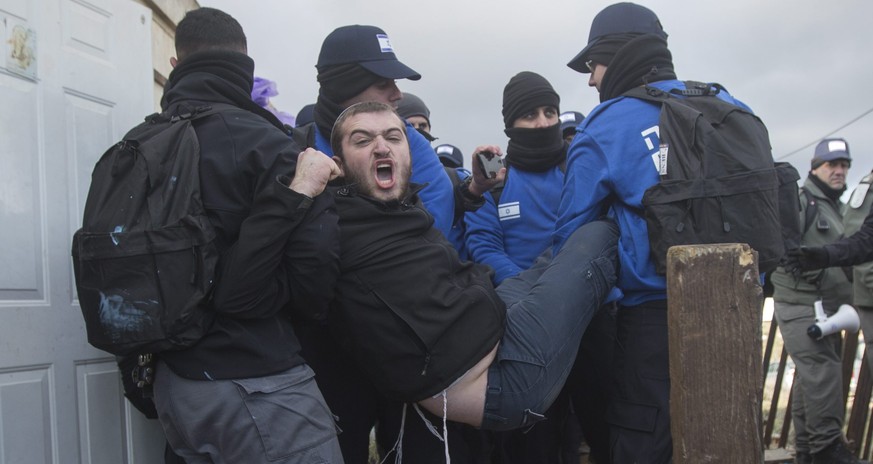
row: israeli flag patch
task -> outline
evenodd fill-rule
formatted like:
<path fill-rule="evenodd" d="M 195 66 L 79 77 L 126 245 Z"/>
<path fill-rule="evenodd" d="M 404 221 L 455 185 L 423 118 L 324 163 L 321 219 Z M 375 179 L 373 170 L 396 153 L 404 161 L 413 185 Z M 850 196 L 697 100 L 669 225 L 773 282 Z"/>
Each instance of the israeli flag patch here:
<path fill-rule="evenodd" d="M 379 43 L 380 47 L 382 53 L 394 53 L 393 47 L 392 47 L 389 39 L 387 35 L 383 34 L 377 34 L 376 37 Z"/>
<path fill-rule="evenodd" d="M 513 219 L 520 218 L 520 206 L 519 202 L 512 202 L 508 203 L 503 203 L 498 206 L 499 219 L 500 221 L 509 220 Z"/>

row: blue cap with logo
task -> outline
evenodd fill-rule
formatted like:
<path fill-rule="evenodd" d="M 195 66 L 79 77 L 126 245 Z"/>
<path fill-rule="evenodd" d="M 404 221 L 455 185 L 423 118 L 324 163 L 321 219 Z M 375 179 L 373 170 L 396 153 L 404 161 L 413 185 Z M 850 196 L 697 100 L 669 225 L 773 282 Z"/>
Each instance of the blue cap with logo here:
<path fill-rule="evenodd" d="M 405 79 L 416 80 L 420 79 L 421 75 L 399 61 L 396 56 L 388 36 L 383 30 L 375 26 L 361 25 L 350 25 L 337 28 L 326 37 L 322 45 L 316 66 L 319 72 L 330 66 L 349 64 L 358 64 L 367 70 L 381 77 L 388 79 Z"/>
<path fill-rule="evenodd" d="M 826 162 L 842 159 L 851 162 L 851 158 L 848 145 L 844 138 L 830 138 L 822 140 L 816 147 L 814 156 L 811 161 L 811 169 L 815 169 Z"/>
<path fill-rule="evenodd" d="M 561 125 L 561 131 L 564 138 L 574 131 L 577 126 L 581 123 L 585 116 L 581 113 L 576 111 L 566 111 L 559 116 L 559 120 Z"/>
<path fill-rule="evenodd" d="M 463 167 L 463 156 L 460 150 L 453 145 L 447 144 L 441 144 L 434 148 L 441 162 L 445 166 L 454 168 Z"/>

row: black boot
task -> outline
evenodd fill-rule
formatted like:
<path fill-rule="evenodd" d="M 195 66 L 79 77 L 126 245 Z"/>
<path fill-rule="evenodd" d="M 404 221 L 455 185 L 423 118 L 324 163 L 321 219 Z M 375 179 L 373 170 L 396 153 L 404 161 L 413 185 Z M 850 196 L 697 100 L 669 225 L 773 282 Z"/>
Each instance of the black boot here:
<path fill-rule="evenodd" d="M 819 452 L 812 455 L 812 464 L 859 464 L 858 460 L 846 447 L 843 443 L 842 439 L 837 439 L 831 444 Z"/>
<path fill-rule="evenodd" d="M 797 451 L 794 458 L 794 464 L 812 464 L 812 456 L 809 452 Z"/>

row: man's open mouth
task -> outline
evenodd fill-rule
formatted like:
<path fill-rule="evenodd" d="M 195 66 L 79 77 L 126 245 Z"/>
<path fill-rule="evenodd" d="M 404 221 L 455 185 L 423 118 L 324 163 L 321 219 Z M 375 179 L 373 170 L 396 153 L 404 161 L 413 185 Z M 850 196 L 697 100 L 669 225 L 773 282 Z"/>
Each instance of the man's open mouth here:
<path fill-rule="evenodd" d="M 380 188 L 389 189 L 393 187 L 395 183 L 394 174 L 394 162 L 391 160 L 378 160 L 375 165 L 375 177 L 376 183 Z"/>

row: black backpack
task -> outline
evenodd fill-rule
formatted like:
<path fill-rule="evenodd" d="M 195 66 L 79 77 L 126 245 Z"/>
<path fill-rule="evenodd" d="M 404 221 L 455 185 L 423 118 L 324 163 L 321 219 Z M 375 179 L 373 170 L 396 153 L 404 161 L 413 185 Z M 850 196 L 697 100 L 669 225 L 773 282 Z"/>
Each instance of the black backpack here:
<path fill-rule="evenodd" d="M 779 180 L 772 156 L 767 129 L 761 120 L 751 112 L 715 97 L 724 88 L 717 84 L 686 82 L 686 90 L 677 89 L 667 92 L 648 86 L 635 88 L 623 95 L 661 104 L 659 124 L 661 178 L 659 183 L 646 190 L 642 199 L 649 236 L 650 246 L 657 272 L 665 275 L 667 250 L 676 245 L 720 243 L 748 243 L 758 254 L 759 271 L 764 272 L 774 270 L 784 253 L 778 198 Z"/>
<path fill-rule="evenodd" d="M 203 106 L 182 115 L 154 114 L 125 135 L 122 140 L 107 150 L 96 164 L 85 206 L 82 227 L 73 236 L 72 251 L 76 286 L 90 344 L 105 351 L 122 356 L 141 353 L 155 353 L 189 347 L 199 340 L 211 326 L 213 314 L 208 305 L 219 255 L 214 245 L 215 232 L 205 213 L 200 194 L 199 160 L 200 148 L 192 123 L 230 105 Z"/>

